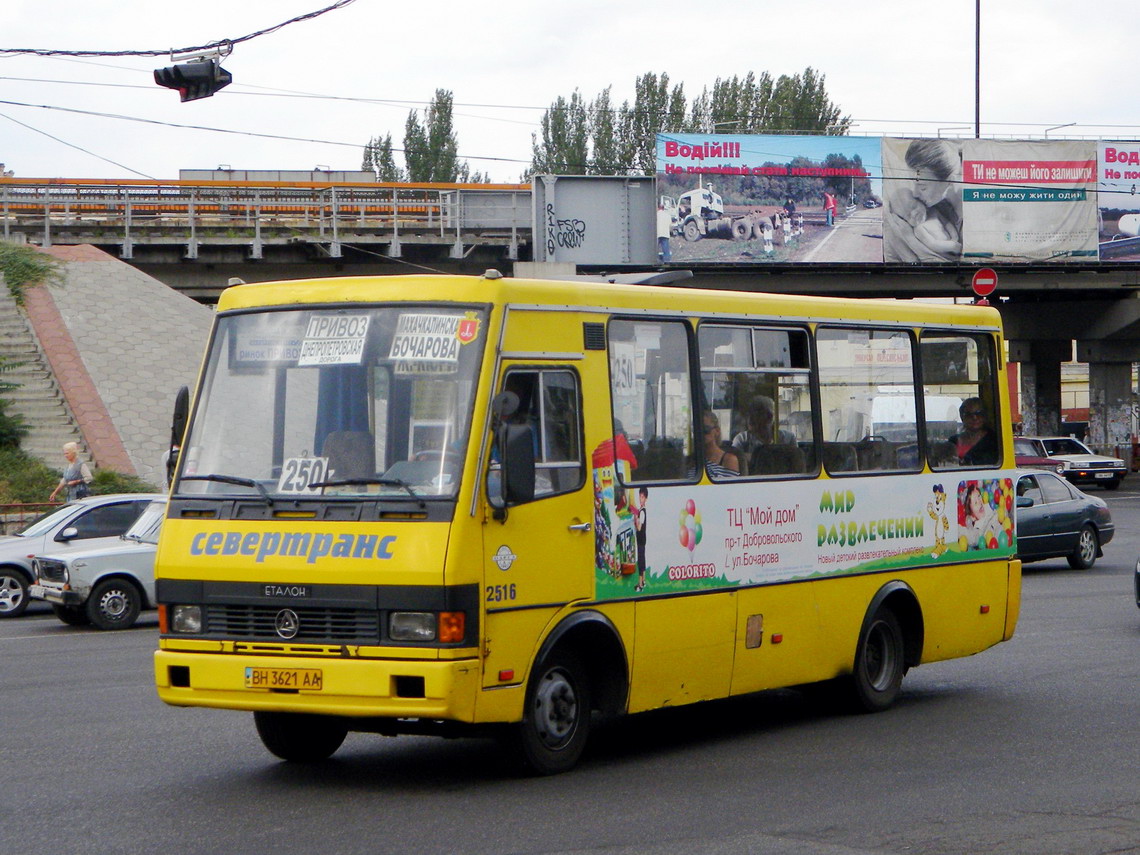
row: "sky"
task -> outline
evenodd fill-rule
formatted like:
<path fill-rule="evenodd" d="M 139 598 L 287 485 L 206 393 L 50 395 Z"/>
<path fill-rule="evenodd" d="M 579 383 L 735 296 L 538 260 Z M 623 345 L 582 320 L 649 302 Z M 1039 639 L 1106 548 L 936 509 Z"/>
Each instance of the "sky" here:
<path fill-rule="evenodd" d="M 330 5 L 333 0 L 205 0 L 172 6 L 137 0 L 6 0 L 0 36 L 0 163 L 20 178 L 176 179 L 182 169 L 295 170 L 358 170 L 366 141 L 389 133 L 400 149 L 409 110 L 422 110 L 438 88 L 452 91 L 460 157 L 496 182 L 518 182 L 526 169 L 544 108 L 577 88 L 588 102 L 609 85 L 614 103 L 632 99 L 635 79 L 646 72 L 665 73 L 692 99 L 717 79 L 749 73 L 796 74 L 810 66 L 825 76 L 827 92 L 859 136 L 974 136 L 976 0 L 943 0 L 937 4 L 912 0 L 790 0 L 782 3 L 694 4 L 686 0 L 580 0 L 573 4 L 499 0 L 486 4 L 440 0 L 417 3 L 363 0 L 237 44 L 223 63 L 235 82 L 211 98 L 186 103 L 153 82 L 153 70 L 170 64 L 170 57 L 39 57 L 2 51 L 25 48 L 77 51 L 149 51 L 233 40 Z M 1140 19 L 1118 4 L 1086 6 L 1057 0 L 981 0 L 981 135 L 1000 138 L 1140 139 L 1133 84 Z"/>

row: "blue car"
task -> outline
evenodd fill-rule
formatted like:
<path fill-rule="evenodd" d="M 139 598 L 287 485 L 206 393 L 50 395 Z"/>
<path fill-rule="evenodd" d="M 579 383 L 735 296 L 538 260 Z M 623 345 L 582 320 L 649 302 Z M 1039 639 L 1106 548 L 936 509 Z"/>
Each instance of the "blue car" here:
<path fill-rule="evenodd" d="M 1018 557 L 1024 562 L 1064 557 L 1073 569 L 1089 569 L 1102 554 L 1102 547 L 1112 539 L 1115 530 L 1109 509 L 1103 500 L 1086 494 L 1056 474 L 1040 470 L 1018 473 L 1015 495 Z"/>

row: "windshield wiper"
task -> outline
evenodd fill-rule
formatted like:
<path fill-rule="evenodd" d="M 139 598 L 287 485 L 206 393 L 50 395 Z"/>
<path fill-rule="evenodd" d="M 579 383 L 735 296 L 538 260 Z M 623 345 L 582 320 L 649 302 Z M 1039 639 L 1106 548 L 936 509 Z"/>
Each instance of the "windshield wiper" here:
<path fill-rule="evenodd" d="M 426 507 L 424 500 L 417 494 L 409 483 L 399 479 L 385 478 L 354 478 L 350 479 L 334 479 L 316 482 L 309 484 L 309 488 L 319 488 L 357 485 L 362 486 L 375 485 L 396 487 L 404 489 L 412 498 L 417 500 L 421 507 Z"/>
<path fill-rule="evenodd" d="M 274 500 L 262 484 L 258 481 L 244 477 L 214 474 L 200 475 L 183 476 L 179 481 L 206 481 L 217 482 L 249 487 L 257 489 L 264 499 L 267 505 L 274 506 Z"/>

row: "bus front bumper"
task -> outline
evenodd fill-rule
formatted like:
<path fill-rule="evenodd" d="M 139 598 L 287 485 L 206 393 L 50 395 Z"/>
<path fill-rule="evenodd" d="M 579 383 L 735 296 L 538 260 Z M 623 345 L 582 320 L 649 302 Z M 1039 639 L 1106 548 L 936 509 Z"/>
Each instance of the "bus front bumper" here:
<path fill-rule="evenodd" d="M 444 661 L 284 657 L 161 650 L 155 652 L 156 687 L 161 700 L 175 706 L 193 706 L 258 711 L 296 712 L 366 718 L 408 718 L 474 722 L 475 699 L 480 687 L 480 663 L 475 659 Z"/>

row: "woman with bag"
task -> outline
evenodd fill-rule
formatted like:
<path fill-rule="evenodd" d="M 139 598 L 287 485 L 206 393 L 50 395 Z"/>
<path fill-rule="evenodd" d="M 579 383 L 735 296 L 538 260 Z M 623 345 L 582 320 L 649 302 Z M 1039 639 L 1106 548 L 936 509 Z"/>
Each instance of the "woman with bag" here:
<path fill-rule="evenodd" d="M 49 496 L 49 501 L 55 501 L 58 493 L 62 490 L 66 490 L 66 497 L 69 502 L 90 495 L 89 485 L 93 477 L 89 467 L 86 462 L 78 460 L 79 445 L 74 442 L 66 442 L 63 447 L 63 452 L 68 464 L 59 483 Z"/>

